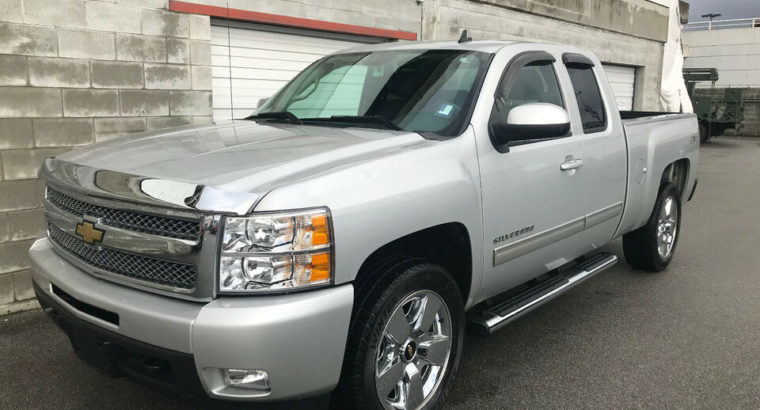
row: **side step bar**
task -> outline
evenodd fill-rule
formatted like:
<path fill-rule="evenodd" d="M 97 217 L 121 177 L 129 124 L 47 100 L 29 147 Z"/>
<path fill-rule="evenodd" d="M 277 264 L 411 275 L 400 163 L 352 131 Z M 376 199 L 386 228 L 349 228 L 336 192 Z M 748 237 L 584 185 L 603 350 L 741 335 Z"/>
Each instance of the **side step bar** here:
<path fill-rule="evenodd" d="M 618 260 L 617 256 L 611 253 L 601 252 L 562 273 L 515 294 L 500 302 L 468 316 L 468 328 L 472 333 L 483 336 L 487 336 L 532 310 L 558 296 L 596 274 L 616 264 Z"/>

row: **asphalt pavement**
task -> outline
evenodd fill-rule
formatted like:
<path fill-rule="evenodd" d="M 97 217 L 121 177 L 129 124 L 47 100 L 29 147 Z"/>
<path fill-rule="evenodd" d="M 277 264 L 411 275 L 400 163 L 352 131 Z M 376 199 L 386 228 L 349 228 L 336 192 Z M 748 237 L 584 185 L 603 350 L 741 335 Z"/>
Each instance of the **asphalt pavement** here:
<path fill-rule="evenodd" d="M 760 409 L 760 139 L 721 137 L 701 147 L 700 182 L 694 199 L 684 206 L 680 237 L 675 257 L 667 271 L 655 274 L 631 270 L 624 262 L 620 240 L 608 245 L 622 262 L 488 338 L 467 337 L 460 372 L 446 407 L 450 409 L 560 408 L 565 409 L 660 408 L 717 409 Z M 210 403 L 189 400 L 124 379 L 110 379 L 78 361 L 65 337 L 39 310 L 0 317 L 0 408 L 113 409 L 122 408 L 183 409 L 210 408 Z"/>

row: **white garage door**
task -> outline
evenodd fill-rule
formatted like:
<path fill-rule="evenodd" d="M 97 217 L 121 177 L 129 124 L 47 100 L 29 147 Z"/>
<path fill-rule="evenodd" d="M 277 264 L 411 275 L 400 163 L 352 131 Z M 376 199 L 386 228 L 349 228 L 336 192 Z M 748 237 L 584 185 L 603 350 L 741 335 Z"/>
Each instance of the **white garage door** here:
<path fill-rule="evenodd" d="M 259 100 L 271 96 L 304 68 L 324 55 L 360 44 L 379 41 L 378 39 L 310 31 L 272 28 L 243 23 L 213 20 L 211 30 L 213 98 L 213 115 L 215 120 L 245 117 L 257 108 Z"/>
<path fill-rule="evenodd" d="M 633 104 L 635 81 L 635 68 L 626 66 L 610 65 L 604 64 L 603 67 L 613 90 L 618 106 L 619 110 L 630 111 L 633 109 Z"/>

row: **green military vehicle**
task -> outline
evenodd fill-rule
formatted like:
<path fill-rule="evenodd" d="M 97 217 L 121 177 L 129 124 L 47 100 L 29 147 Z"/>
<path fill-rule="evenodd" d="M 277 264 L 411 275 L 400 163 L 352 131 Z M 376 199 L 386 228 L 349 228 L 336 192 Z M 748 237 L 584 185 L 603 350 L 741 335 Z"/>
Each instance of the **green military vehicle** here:
<path fill-rule="evenodd" d="M 722 94 L 715 92 L 715 84 L 719 77 L 717 68 L 683 68 L 683 75 L 689 95 L 693 105 L 694 111 L 698 116 L 699 122 L 700 141 L 704 143 L 713 137 L 722 135 L 728 129 L 736 129 L 737 131 L 743 127 L 744 111 L 743 94 L 746 88 L 724 88 Z M 711 82 L 710 92 L 697 94 L 695 89 L 698 82 L 707 82 Z"/>

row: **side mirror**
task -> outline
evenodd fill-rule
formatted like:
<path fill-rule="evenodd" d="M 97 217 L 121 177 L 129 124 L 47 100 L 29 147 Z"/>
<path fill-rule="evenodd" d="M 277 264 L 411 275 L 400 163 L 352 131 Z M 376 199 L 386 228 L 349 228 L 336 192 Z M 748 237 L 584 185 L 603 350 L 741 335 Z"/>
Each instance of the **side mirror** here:
<path fill-rule="evenodd" d="M 528 103 L 514 108 L 508 113 L 507 123 L 499 122 L 491 124 L 491 134 L 497 145 L 507 147 L 511 142 L 558 138 L 568 136 L 570 131 L 570 119 L 566 110 L 556 105 L 548 103 Z"/>
<path fill-rule="evenodd" d="M 257 103 L 257 109 L 261 107 L 269 101 L 269 97 L 265 98 L 260 98 Z"/>

